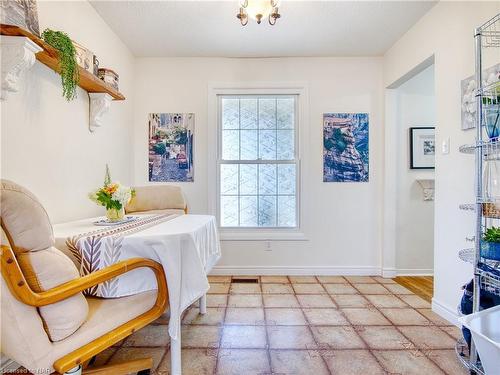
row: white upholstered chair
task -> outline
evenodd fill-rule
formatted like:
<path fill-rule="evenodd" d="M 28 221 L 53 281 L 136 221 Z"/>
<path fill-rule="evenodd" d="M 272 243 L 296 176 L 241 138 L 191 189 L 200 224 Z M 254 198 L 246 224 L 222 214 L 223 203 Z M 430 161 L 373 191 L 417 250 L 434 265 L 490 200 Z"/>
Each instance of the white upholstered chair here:
<path fill-rule="evenodd" d="M 161 265 L 148 259 L 136 258 L 123 261 L 85 276 L 81 277 L 72 261 L 54 246 L 52 227 L 45 210 L 36 198 L 25 189 L 10 181 L 2 180 L 0 193 L 2 238 L 1 257 L 2 272 L 1 285 L 1 349 L 4 354 L 34 373 L 63 373 L 85 364 L 97 354 L 158 318 L 168 306 L 168 294 L 165 276 Z M 156 275 L 158 290 L 127 297 L 111 299 L 88 298 L 81 293 L 90 287 L 139 267 L 149 267 Z M 151 369 L 152 363 L 151 357 L 92 370 L 92 373 L 122 374 Z"/>

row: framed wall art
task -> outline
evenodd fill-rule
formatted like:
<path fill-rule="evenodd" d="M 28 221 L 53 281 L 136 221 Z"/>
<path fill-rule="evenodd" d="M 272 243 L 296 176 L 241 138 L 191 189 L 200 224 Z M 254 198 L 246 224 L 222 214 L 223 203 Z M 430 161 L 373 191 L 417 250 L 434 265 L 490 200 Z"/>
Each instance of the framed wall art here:
<path fill-rule="evenodd" d="M 410 147 L 410 169 L 435 169 L 435 127 L 409 127 Z"/>

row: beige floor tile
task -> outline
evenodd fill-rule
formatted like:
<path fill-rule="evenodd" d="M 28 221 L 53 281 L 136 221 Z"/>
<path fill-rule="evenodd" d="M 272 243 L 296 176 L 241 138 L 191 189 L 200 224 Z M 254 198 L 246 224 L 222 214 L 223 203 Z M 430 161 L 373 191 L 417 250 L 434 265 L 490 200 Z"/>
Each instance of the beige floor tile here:
<path fill-rule="evenodd" d="M 400 295 L 400 298 L 413 308 L 430 308 L 431 304 L 422 298 L 416 295 Z"/>
<path fill-rule="evenodd" d="M 264 305 L 266 307 L 281 307 L 296 308 L 300 307 L 295 295 L 289 294 L 278 294 L 274 295 L 263 295 Z"/>
<path fill-rule="evenodd" d="M 359 292 L 349 284 L 323 284 L 324 287 L 329 294 L 334 294 L 344 295 L 349 294 L 347 295 L 354 294 L 359 294 Z"/>
<path fill-rule="evenodd" d="M 330 297 L 331 296 L 325 295 L 307 295 L 303 294 L 305 295 L 297 295 L 297 298 L 299 302 L 302 307 L 316 307 L 335 308 L 336 306 Z"/>
<path fill-rule="evenodd" d="M 309 328 L 305 326 L 268 326 L 267 329 L 271 349 L 315 349 L 316 345 Z"/>
<path fill-rule="evenodd" d="M 224 326 L 221 343 L 221 347 L 226 348 L 267 348 L 266 333 L 266 328 L 263 326 Z"/>
<path fill-rule="evenodd" d="M 261 283 L 289 283 L 289 280 L 287 276 L 261 276 Z"/>
<path fill-rule="evenodd" d="M 413 375 L 443 375 L 443 372 L 433 363 L 420 352 L 413 350 L 405 350 L 403 351 L 374 351 L 373 353 L 388 372 L 396 374 Z"/>
<path fill-rule="evenodd" d="M 429 325 L 430 323 L 427 319 L 415 310 L 414 309 L 406 308 L 390 309 L 392 308 L 381 308 L 380 310 L 393 324 L 398 325 Z"/>
<path fill-rule="evenodd" d="M 386 289 L 383 285 L 376 283 L 372 283 L 374 284 L 352 284 L 361 294 L 366 295 L 377 295 L 390 294 L 390 291 Z"/>
<path fill-rule="evenodd" d="M 217 375 L 231 375 L 254 374 L 269 374 L 271 370 L 268 355 L 266 350 L 245 349 L 220 349 L 217 370 Z"/>
<path fill-rule="evenodd" d="M 370 305 L 370 303 L 366 298 L 361 295 L 354 294 L 350 295 L 346 294 L 347 295 L 331 295 L 331 296 L 339 308 L 340 307 L 366 307 Z"/>
<path fill-rule="evenodd" d="M 361 326 L 356 329 L 358 334 L 362 337 L 371 349 L 387 350 L 394 349 L 411 349 L 415 346 L 394 327 L 390 326 Z"/>
<path fill-rule="evenodd" d="M 231 276 L 213 275 L 209 275 L 208 278 L 209 283 L 230 283 L 231 281 Z"/>
<path fill-rule="evenodd" d="M 182 366 L 182 375 L 213 375 L 217 359 L 217 349 L 183 349 L 181 358 Z M 169 350 L 157 370 L 158 375 L 171 375 L 170 366 L 171 358 Z"/>
<path fill-rule="evenodd" d="M 230 289 L 230 293 L 233 294 L 257 294 L 261 293 L 260 284 L 242 283 L 232 283 Z"/>
<path fill-rule="evenodd" d="M 332 374 L 347 375 L 359 375 L 363 374 L 370 375 L 384 375 L 385 372 L 378 363 L 374 356 L 367 350 L 337 350 L 326 352 L 323 356 Z"/>
<path fill-rule="evenodd" d="M 349 323 L 338 309 L 318 308 L 305 308 L 303 310 L 309 323 L 312 325 L 348 325 Z"/>
<path fill-rule="evenodd" d="M 182 334 L 181 343 L 183 348 L 187 347 L 196 348 L 214 348 L 218 347 L 222 328 L 217 326 L 196 326 L 182 326 Z"/>
<path fill-rule="evenodd" d="M 168 325 L 149 325 L 136 332 L 130 336 L 125 340 L 124 346 L 147 346 L 151 347 L 155 346 L 164 347 L 169 343 Z"/>
<path fill-rule="evenodd" d="M 154 321 L 155 324 L 159 324 L 168 325 L 169 323 L 170 317 L 170 313 L 168 309 L 167 311 L 162 314 L 158 319 Z"/>
<path fill-rule="evenodd" d="M 296 294 L 326 294 L 326 292 L 322 286 L 321 284 L 306 284 L 294 283 L 296 284 L 292 284 L 293 288 L 294 289 Z"/>
<path fill-rule="evenodd" d="M 347 283 L 347 281 L 344 277 L 340 276 L 319 276 L 317 277 L 319 281 L 319 282 L 324 283 Z"/>
<path fill-rule="evenodd" d="M 207 308 L 206 314 L 200 314 L 199 309 L 195 307 L 188 310 L 182 321 L 183 324 L 208 325 L 220 325 L 223 323 L 225 308 Z"/>
<path fill-rule="evenodd" d="M 397 284 L 395 283 L 397 282 L 392 279 L 388 278 L 384 278 L 380 276 L 374 276 L 373 279 L 380 283 L 385 284 Z"/>
<path fill-rule="evenodd" d="M 290 284 L 276 284 L 270 283 L 268 284 L 262 284 L 262 289 L 263 293 L 270 294 L 293 294 L 294 292 Z"/>
<path fill-rule="evenodd" d="M 318 280 L 313 276 L 289 276 L 290 281 L 293 283 L 318 283 Z"/>
<path fill-rule="evenodd" d="M 271 325 L 306 325 L 306 321 L 302 312 L 300 309 L 278 308 L 266 308 L 265 310 L 266 324 Z"/>
<path fill-rule="evenodd" d="M 265 325 L 264 312 L 263 308 L 232 308 L 228 307 L 226 313 L 225 324 L 236 324 L 240 325 L 244 324 L 253 325 Z"/>
<path fill-rule="evenodd" d="M 408 307 L 408 305 L 400 299 L 397 297 L 393 295 L 386 295 L 383 294 L 379 295 L 365 295 L 365 297 L 369 300 L 371 304 L 377 307 L 396 308 L 404 307 Z"/>
<path fill-rule="evenodd" d="M 153 360 L 153 371 L 157 368 L 165 354 L 167 348 L 163 347 L 145 348 L 122 347 L 112 356 L 108 364 L 112 364 L 126 361 L 136 359 L 146 358 L 151 357 Z"/>
<path fill-rule="evenodd" d="M 96 367 L 105 365 L 118 349 L 119 348 L 114 347 L 110 347 L 99 353 L 96 357 L 95 361 L 93 365 L 94 366 Z M 17 373 L 21 373 L 23 372 L 19 372 Z"/>
<path fill-rule="evenodd" d="M 349 321 L 354 325 L 390 325 L 390 323 L 380 312 L 373 308 L 343 308 L 341 309 L 346 316 Z"/>
<path fill-rule="evenodd" d="M 428 357 L 433 361 L 443 370 L 448 374 L 453 375 L 467 375 L 469 374 L 458 360 L 456 354 L 454 350 L 433 350 L 428 353 Z"/>
<path fill-rule="evenodd" d="M 318 352 L 313 350 L 296 350 L 292 351 L 282 350 L 272 350 L 270 351 L 273 374 L 312 375 L 310 374 L 319 375 L 328 375 L 329 372 L 323 360 Z"/>
<path fill-rule="evenodd" d="M 315 338 L 319 348 L 324 349 L 363 349 L 367 347 L 358 335 L 353 327 L 349 326 L 323 327 L 320 326 L 316 327 L 311 327 L 311 329 Z"/>
<path fill-rule="evenodd" d="M 346 279 L 351 283 L 365 283 L 363 284 L 370 283 L 376 283 L 376 281 L 373 277 L 369 276 L 345 276 Z"/>
<path fill-rule="evenodd" d="M 210 283 L 210 288 L 208 292 L 208 294 L 226 294 L 229 292 L 230 284 L 228 283 L 212 283 L 211 285 Z"/>
<path fill-rule="evenodd" d="M 401 326 L 399 328 L 402 333 L 419 348 L 424 349 L 454 349 L 455 341 L 447 334 L 441 330 L 437 327 L 431 326 Z"/>
<path fill-rule="evenodd" d="M 207 297 L 207 307 L 223 307 L 227 305 L 228 296 L 223 294 L 208 294 Z"/>
<path fill-rule="evenodd" d="M 398 284 L 384 284 L 385 287 L 394 294 L 413 294 L 413 292 L 412 292 L 406 288 Z"/>
<path fill-rule="evenodd" d="M 228 307 L 262 307 L 262 298 L 261 294 L 230 294 L 228 302 Z"/>
<path fill-rule="evenodd" d="M 440 326 L 452 326 L 454 325 L 437 314 L 432 311 L 432 310 L 427 308 L 421 309 L 420 308 L 416 310 L 423 315 L 429 320 L 433 323 Z"/>
<path fill-rule="evenodd" d="M 439 328 L 441 329 L 447 333 L 456 340 L 457 340 L 463 337 L 462 330 L 454 326 L 444 326 Z"/>

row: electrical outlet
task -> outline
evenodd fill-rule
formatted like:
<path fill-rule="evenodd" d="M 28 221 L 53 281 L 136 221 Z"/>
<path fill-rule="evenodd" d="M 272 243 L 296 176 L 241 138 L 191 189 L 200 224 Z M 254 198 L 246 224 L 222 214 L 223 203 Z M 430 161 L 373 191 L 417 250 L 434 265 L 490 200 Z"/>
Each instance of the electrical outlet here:
<path fill-rule="evenodd" d="M 265 251 L 272 251 L 271 242 L 272 241 L 266 241 L 265 246 Z"/>
<path fill-rule="evenodd" d="M 450 139 L 449 137 L 442 141 L 442 155 L 449 154 L 450 150 Z"/>

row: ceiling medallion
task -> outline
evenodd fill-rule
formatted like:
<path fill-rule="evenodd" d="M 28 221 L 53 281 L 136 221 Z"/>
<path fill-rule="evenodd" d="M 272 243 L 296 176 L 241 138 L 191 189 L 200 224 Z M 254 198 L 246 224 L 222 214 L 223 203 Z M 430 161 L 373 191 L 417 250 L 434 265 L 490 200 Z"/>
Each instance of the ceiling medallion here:
<path fill-rule="evenodd" d="M 240 0 L 240 8 L 239 12 L 236 17 L 240 20 L 242 26 L 247 25 L 249 17 L 257 21 L 258 24 L 260 24 L 263 18 L 267 17 L 270 25 L 275 25 L 277 19 L 281 17 L 278 10 L 279 4 L 279 0 Z"/>

